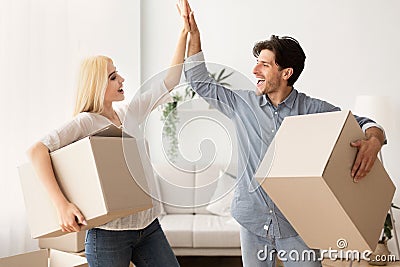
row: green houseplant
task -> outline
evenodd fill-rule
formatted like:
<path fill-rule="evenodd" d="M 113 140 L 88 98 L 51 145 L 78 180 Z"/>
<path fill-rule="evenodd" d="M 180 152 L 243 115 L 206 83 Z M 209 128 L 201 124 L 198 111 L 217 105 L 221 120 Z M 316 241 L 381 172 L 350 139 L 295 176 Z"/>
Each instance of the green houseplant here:
<path fill-rule="evenodd" d="M 163 130 L 163 136 L 166 136 L 170 144 L 167 151 L 168 156 L 172 159 L 175 159 L 177 155 L 177 151 L 178 141 L 176 135 L 176 127 L 179 120 L 177 109 L 178 103 L 180 101 L 184 98 L 178 93 L 172 96 L 174 101 L 165 104 L 162 110 L 162 115 L 161 119 L 164 123 Z"/>
<path fill-rule="evenodd" d="M 186 101 L 192 99 L 196 94 L 189 85 L 185 89 L 183 94 L 178 91 L 172 95 L 174 101 L 164 104 L 162 107 L 162 113 L 161 120 L 164 124 L 162 133 L 164 138 L 168 141 L 169 145 L 166 152 L 170 160 L 174 161 L 178 154 L 178 149 L 177 128 L 176 128 L 179 121 L 179 117 L 177 108 L 180 102 Z M 209 72 L 209 76 L 213 78 L 218 84 L 229 87 L 231 85 L 224 81 L 231 76 L 235 72 L 231 72 L 225 75 L 226 69 L 222 68 L 219 72 L 213 73 Z"/>
<path fill-rule="evenodd" d="M 390 253 L 390 252 L 387 245 L 387 241 L 391 239 L 393 237 L 392 233 L 393 229 L 392 219 L 390 213 L 388 213 L 385 220 L 381 236 L 378 242 L 377 248 L 375 250 L 370 256 L 371 260 L 368 264 L 378 266 L 386 266 L 388 261 L 382 261 L 382 256 L 386 256 L 385 259 Z M 391 207 L 395 209 L 400 209 L 397 205 L 396 207 L 392 202 Z M 379 254 L 379 260 L 376 260 L 376 258 Z"/>
<path fill-rule="evenodd" d="M 386 217 L 384 225 L 382 234 L 380 239 L 378 243 L 379 243 L 383 244 L 389 240 L 393 237 L 392 232 L 393 228 L 391 215 L 389 212 Z M 395 209 L 400 209 L 400 207 L 395 206 L 392 202 L 391 207 Z"/>

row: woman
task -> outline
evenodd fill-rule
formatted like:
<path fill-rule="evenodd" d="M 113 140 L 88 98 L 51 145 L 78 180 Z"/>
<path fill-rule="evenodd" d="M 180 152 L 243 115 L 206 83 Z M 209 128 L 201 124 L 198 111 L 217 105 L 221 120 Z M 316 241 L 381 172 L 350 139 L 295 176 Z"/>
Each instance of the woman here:
<path fill-rule="evenodd" d="M 87 224 L 79 209 L 65 197 L 57 183 L 51 163 L 50 152 L 65 146 L 98 130 L 111 123 L 121 127 L 128 108 L 113 108 L 112 103 L 124 100 L 123 77 L 119 75 L 111 59 L 104 56 L 96 56 L 84 60 L 81 66 L 75 110 L 75 117 L 60 128 L 55 130 L 33 145 L 28 151 L 28 155 L 40 180 L 44 185 L 57 210 L 60 224 L 62 231 L 69 232 L 80 231 L 80 227 Z M 88 231 L 85 244 L 85 252 L 90 266 L 119 267 L 128 267 L 131 260 L 136 266 L 180 266 L 161 228 L 157 218 L 160 214 L 160 205 L 158 201 L 153 201 L 153 208 L 122 218 L 113 221 Z M 180 33 L 175 53 L 171 65 L 176 66 L 169 70 L 164 80 L 158 87 L 151 90 L 134 99 L 129 108 L 129 116 L 134 116 L 133 120 L 141 123 L 153 108 L 169 99 L 169 92 L 176 86 L 179 81 L 186 48 L 187 35 L 190 30 L 187 20 L 187 7 L 180 2 L 177 6 L 179 12 L 183 18 L 183 28 Z"/>

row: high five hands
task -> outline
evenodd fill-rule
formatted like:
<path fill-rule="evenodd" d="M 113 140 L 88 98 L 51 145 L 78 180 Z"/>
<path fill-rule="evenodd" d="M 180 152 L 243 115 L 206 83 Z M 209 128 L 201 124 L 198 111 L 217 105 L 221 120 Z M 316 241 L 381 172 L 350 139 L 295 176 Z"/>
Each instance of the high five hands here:
<path fill-rule="evenodd" d="M 178 11 L 183 20 L 184 25 L 184 29 L 188 32 L 192 33 L 190 34 L 198 33 L 198 30 L 197 25 L 195 21 L 193 12 L 187 0 L 178 0 L 177 4 L 176 4 Z"/>

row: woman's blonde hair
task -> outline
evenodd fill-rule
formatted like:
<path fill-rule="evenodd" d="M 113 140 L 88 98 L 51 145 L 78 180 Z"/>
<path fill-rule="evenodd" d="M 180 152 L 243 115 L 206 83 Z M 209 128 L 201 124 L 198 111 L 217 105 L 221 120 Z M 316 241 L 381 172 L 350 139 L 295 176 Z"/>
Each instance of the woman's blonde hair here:
<path fill-rule="evenodd" d="M 80 69 L 78 84 L 76 101 L 75 103 L 74 116 L 82 112 L 87 112 L 100 113 L 103 111 L 104 97 L 106 89 L 108 84 L 108 80 L 107 65 L 113 61 L 108 57 L 99 55 L 87 58 L 83 60 Z"/>

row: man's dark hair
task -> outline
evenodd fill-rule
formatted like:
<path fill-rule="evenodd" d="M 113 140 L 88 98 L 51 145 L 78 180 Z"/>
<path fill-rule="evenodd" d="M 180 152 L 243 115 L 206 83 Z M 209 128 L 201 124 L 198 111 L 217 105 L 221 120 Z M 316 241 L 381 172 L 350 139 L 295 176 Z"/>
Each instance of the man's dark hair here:
<path fill-rule="evenodd" d="M 275 61 L 280 69 L 293 68 L 293 73 L 288 80 L 288 85 L 292 86 L 297 80 L 304 68 L 304 64 L 306 56 L 298 41 L 294 38 L 285 36 L 281 37 L 272 34 L 270 40 L 261 41 L 256 43 L 253 48 L 253 56 L 258 57 L 262 50 L 267 49 L 273 52 L 275 56 Z"/>

